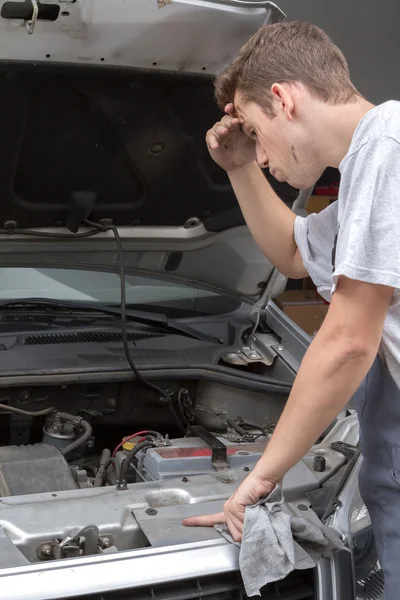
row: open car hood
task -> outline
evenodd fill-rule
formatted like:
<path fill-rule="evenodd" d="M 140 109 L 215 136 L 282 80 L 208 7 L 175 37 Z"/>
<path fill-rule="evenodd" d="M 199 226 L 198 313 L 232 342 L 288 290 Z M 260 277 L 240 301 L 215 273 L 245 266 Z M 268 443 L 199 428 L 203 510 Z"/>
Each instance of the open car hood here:
<path fill-rule="evenodd" d="M 133 2 L 101 0 L 57 1 L 40 4 L 37 21 L 30 2 L 0 2 L 0 109 L 3 115 L 0 142 L 0 253 L 2 266 L 90 268 L 117 270 L 117 251 L 111 231 L 91 238 L 62 240 L 6 233 L 15 229 L 37 229 L 49 232 L 64 232 L 73 208 L 72 198 L 83 191 L 96 194 L 90 220 L 116 224 L 122 239 L 127 272 L 142 271 L 193 281 L 257 300 L 274 269 L 258 249 L 246 227 L 226 174 L 210 160 L 204 140 L 206 130 L 221 116 L 213 98 L 213 76 L 231 60 L 245 40 L 263 24 L 279 20 L 284 16 L 272 2 L 236 0 L 222 2 L 170 1 Z M 273 184 L 289 204 L 297 194 L 290 187 Z"/>

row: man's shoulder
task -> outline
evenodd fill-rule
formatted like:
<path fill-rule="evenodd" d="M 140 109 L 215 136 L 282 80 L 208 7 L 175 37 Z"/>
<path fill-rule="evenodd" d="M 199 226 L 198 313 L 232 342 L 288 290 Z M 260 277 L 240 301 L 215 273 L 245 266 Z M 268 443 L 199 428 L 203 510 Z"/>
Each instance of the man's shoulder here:
<path fill-rule="evenodd" d="M 350 170 L 357 164 L 357 158 L 358 154 L 364 160 L 367 155 L 370 160 L 379 154 L 383 160 L 383 154 L 391 153 L 394 149 L 396 153 L 400 151 L 400 101 L 391 100 L 377 106 L 368 111 L 359 124 L 354 134 L 348 151 L 339 166 L 342 177 L 345 171 Z"/>
<path fill-rule="evenodd" d="M 367 112 L 361 120 L 354 134 L 352 142 L 349 151 L 355 151 L 370 140 L 380 137 L 390 137 L 400 142 L 400 101 L 391 100 L 376 106 Z"/>

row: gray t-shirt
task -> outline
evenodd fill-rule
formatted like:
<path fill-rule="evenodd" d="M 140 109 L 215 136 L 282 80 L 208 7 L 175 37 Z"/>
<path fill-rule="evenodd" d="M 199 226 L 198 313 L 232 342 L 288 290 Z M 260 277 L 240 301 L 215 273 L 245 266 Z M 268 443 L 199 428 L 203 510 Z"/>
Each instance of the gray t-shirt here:
<path fill-rule="evenodd" d="M 338 200 L 319 213 L 310 215 L 306 218 L 297 217 L 295 221 L 294 234 L 304 265 L 322 296 L 329 301 L 336 287 L 338 276 L 343 275 L 354 280 L 391 286 L 394 291 L 384 325 L 380 353 L 396 383 L 400 389 L 400 102 L 389 101 L 370 110 L 360 122 L 355 132 L 348 152 L 339 165 L 341 179 Z M 335 269 L 332 273 L 332 250 L 338 233 L 335 260 Z"/>

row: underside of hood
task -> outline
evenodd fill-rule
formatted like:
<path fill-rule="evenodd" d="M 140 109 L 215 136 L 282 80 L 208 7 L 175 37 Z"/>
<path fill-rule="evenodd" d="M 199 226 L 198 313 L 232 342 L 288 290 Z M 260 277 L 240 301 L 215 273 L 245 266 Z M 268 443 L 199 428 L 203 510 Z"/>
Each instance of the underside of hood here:
<path fill-rule="evenodd" d="M 94 193 L 95 200 L 90 216 L 91 221 L 112 223 L 118 226 L 126 255 L 127 268 L 173 275 L 178 278 L 189 279 L 251 298 L 258 297 L 273 268 L 258 249 L 249 234 L 226 174 L 209 157 L 205 143 L 205 133 L 221 115 L 213 99 L 213 77 L 202 72 L 184 72 L 180 69 L 159 69 L 155 63 L 148 69 L 103 64 L 95 68 L 65 60 L 57 63 L 14 61 L 8 45 L 9 61 L 0 64 L 0 111 L 3 116 L 0 144 L 0 227 L 7 230 L 40 228 L 48 231 L 63 231 L 73 210 L 73 198 L 82 191 Z M 96 239 L 74 240 L 41 239 L 3 233 L 0 240 L 2 266 L 43 266 L 112 268 L 117 263 L 113 235 L 105 234 Z M 291 187 L 274 182 L 275 189 L 290 204 L 298 194 Z M 31 39 L 38 40 L 41 33 L 39 21 Z M 241 19 L 234 13 L 235 27 L 240 31 Z M 248 35 L 248 21 L 244 12 L 242 22 Z M 0 27 L 6 24 L 9 32 L 9 20 L 0 19 Z M 217 10 L 227 10 L 220 3 Z"/>

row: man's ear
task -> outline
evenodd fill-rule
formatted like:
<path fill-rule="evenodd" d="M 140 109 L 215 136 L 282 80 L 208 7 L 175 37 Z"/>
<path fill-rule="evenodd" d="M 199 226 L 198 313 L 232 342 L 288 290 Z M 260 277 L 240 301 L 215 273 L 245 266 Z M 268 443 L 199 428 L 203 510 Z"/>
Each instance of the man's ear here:
<path fill-rule="evenodd" d="M 276 107 L 276 114 L 283 112 L 290 121 L 293 117 L 294 107 L 294 102 L 293 97 L 290 86 L 288 84 L 284 84 L 274 83 L 271 87 L 271 93 L 273 97 L 274 106 Z"/>

